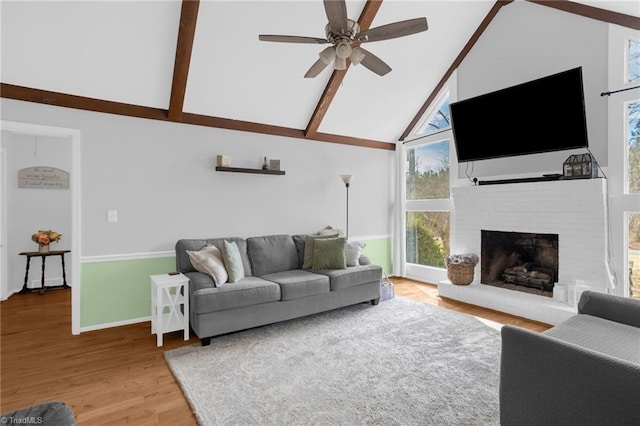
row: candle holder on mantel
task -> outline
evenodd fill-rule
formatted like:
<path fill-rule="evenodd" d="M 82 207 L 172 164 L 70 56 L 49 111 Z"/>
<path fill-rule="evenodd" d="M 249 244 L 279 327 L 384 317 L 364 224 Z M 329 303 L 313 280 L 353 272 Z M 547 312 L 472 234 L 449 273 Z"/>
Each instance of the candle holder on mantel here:
<path fill-rule="evenodd" d="M 588 154 L 582 154 L 572 155 L 567 158 L 563 164 L 563 175 L 562 179 L 585 179 L 598 177 L 598 164 L 591 154 L 587 153 Z"/>

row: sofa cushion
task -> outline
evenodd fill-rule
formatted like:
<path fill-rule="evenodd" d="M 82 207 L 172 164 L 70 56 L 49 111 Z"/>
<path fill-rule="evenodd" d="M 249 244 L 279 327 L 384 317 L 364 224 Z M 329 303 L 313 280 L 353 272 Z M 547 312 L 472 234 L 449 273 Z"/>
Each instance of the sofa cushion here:
<path fill-rule="evenodd" d="M 280 285 L 281 293 L 281 300 L 291 300 L 330 292 L 330 284 L 329 279 L 326 275 L 321 275 L 299 269 L 264 275 L 260 278 L 275 282 Z"/>
<path fill-rule="evenodd" d="M 267 274 L 289 270 L 298 269 L 298 255 L 292 238 L 288 235 L 270 235 L 272 236 L 252 237 L 247 239 L 247 249 L 252 266 L 253 275 L 260 276 Z"/>
<path fill-rule="evenodd" d="M 215 245 L 208 245 L 197 251 L 186 250 L 191 263 L 196 270 L 212 277 L 216 286 L 219 286 L 227 282 L 228 276 L 224 263 L 221 251 Z"/>
<path fill-rule="evenodd" d="M 560 324 L 544 332 L 545 334 L 570 343 L 618 358 L 640 364 L 640 328 L 612 321 L 589 315 L 581 314 L 571 317 Z"/>
<path fill-rule="evenodd" d="M 312 266 L 312 271 L 316 271 L 324 269 L 346 269 L 346 253 L 345 248 L 346 240 L 343 236 L 339 238 L 319 239 L 314 242 L 314 250 Z"/>
<path fill-rule="evenodd" d="M 365 265 L 367 266 L 350 267 L 345 269 L 333 270 L 320 270 L 315 273 L 328 276 L 330 280 L 330 287 L 331 291 L 335 291 L 371 282 L 380 281 L 382 277 L 382 267 L 375 265 Z"/>
<path fill-rule="evenodd" d="M 176 270 L 183 273 L 192 272 L 196 270 L 191 263 L 188 254 L 185 252 L 188 250 L 197 251 L 209 244 L 215 245 L 218 249 L 223 250 L 223 242 L 226 240 L 234 242 L 237 244 L 242 260 L 245 276 L 251 276 L 252 274 L 251 264 L 247 252 L 247 245 L 246 240 L 235 237 L 229 237 L 225 238 L 201 239 L 184 239 L 178 240 L 175 247 L 176 255 Z"/>
<path fill-rule="evenodd" d="M 191 292 L 192 296 L 190 299 L 191 304 L 190 309 L 194 312 L 199 314 L 237 308 L 265 303 L 279 301 L 281 296 L 279 284 L 256 277 L 246 277 L 236 283 L 215 288 L 203 288 Z"/>
<path fill-rule="evenodd" d="M 305 239 L 306 235 L 297 234 L 292 236 L 298 255 L 299 264 L 299 268 L 303 269 L 302 268 L 304 261 Z"/>
<path fill-rule="evenodd" d="M 228 280 L 231 284 L 237 282 L 244 278 L 245 275 L 241 256 L 236 242 L 224 240 L 223 245 L 222 256 L 228 275 Z"/>

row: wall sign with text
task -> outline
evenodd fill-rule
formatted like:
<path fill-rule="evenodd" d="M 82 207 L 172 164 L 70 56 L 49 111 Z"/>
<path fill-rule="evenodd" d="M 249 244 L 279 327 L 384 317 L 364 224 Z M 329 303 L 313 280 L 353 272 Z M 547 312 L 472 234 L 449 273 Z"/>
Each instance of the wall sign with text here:
<path fill-rule="evenodd" d="M 18 188 L 29 188 L 52 189 L 69 189 L 69 173 L 61 169 L 47 166 L 36 166 L 22 169 L 18 171 Z"/>

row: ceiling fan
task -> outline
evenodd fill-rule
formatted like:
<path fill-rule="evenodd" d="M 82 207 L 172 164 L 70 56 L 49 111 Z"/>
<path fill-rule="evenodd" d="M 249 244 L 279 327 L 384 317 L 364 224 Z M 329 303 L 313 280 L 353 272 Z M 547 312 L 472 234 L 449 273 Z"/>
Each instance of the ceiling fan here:
<path fill-rule="evenodd" d="M 416 18 L 384 25 L 360 32 L 359 23 L 347 18 L 346 0 L 324 0 L 324 6 L 328 21 L 325 30 L 326 38 L 283 35 L 259 35 L 259 40 L 274 42 L 320 44 L 332 44 L 319 53 L 319 58 L 311 67 L 303 77 L 308 78 L 314 78 L 332 62 L 335 70 L 345 70 L 348 58 L 354 65 L 361 64 L 378 75 L 383 76 L 392 70 L 389 65 L 373 54 L 359 46 L 363 43 L 392 39 L 426 31 L 428 27 L 426 18 Z"/>

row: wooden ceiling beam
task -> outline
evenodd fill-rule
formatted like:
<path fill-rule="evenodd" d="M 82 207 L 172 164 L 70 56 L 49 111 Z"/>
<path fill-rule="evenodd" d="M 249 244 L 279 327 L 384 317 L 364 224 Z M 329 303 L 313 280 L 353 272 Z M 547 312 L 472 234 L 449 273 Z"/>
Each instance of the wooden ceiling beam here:
<path fill-rule="evenodd" d="M 615 24 L 640 31 L 640 18 L 633 16 L 620 13 L 595 7 L 570 1 L 559 1 L 537 0 L 527 0 L 529 2 L 553 8 L 559 10 L 579 15 L 585 17 L 594 19 L 608 23 Z"/>
<path fill-rule="evenodd" d="M 171 121 L 168 116 L 168 110 L 104 100 L 36 89 L 4 83 L 0 83 L 0 97 L 10 99 L 76 109 L 163 121 Z M 317 133 L 314 137 L 306 138 L 302 129 L 297 129 L 252 122 L 187 113 L 183 113 L 180 122 L 187 124 L 218 128 L 287 137 L 350 145 L 362 147 L 389 150 L 396 150 L 396 144 L 387 142 L 323 133 Z"/>
<path fill-rule="evenodd" d="M 85 97 L 9 84 L 5 83 L 0 83 L 0 97 L 10 99 L 77 109 L 96 112 L 107 113 L 140 118 L 168 121 L 167 110 L 149 107 Z"/>
<path fill-rule="evenodd" d="M 344 70 L 333 70 L 331 77 L 318 102 L 304 133 L 304 137 L 312 138 L 316 135 L 317 131 L 329 108 L 351 64 L 347 59 L 347 68 Z M 358 21 L 361 32 L 369 29 L 382 3 L 382 0 L 368 0 L 365 5 Z"/>
<path fill-rule="evenodd" d="M 399 138 L 400 141 L 404 141 L 421 119 L 428 108 L 438 95 L 453 73 L 471 50 L 482 34 L 486 29 L 502 7 L 507 5 L 513 2 L 513 0 L 498 0 L 480 24 L 469 40 L 450 66 L 422 106 Z"/>
<path fill-rule="evenodd" d="M 168 113 L 168 118 L 172 121 L 181 121 L 188 76 L 195 32 L 200 1 L 198 0 L 183 0 L 182 3 L 174 66 L 172 85 Z"/>

